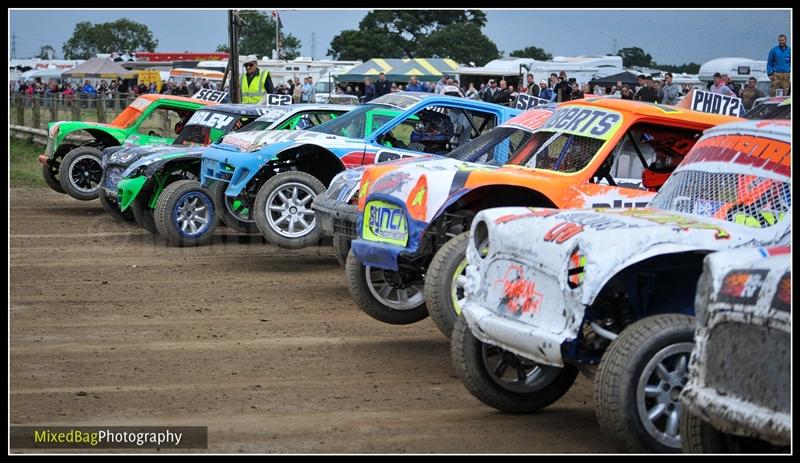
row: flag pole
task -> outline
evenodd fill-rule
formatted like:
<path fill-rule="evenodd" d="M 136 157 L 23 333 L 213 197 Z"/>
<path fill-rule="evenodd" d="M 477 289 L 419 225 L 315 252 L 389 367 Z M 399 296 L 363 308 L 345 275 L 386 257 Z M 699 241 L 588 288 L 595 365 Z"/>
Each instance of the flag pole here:
<path fill-rule="evenodd" d="M 275 20 L 276 37 L 276 59 L 280 60 L 280 43 L 279 38 L 280 20 L 278 14 L 278 10 L 274 10 L 274 14 L 276 21 Z"/>

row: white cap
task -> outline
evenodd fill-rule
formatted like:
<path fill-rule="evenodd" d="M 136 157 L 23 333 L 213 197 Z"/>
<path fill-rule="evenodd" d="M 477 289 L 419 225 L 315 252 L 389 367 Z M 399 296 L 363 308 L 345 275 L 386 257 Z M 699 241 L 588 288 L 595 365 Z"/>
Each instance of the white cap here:
<path fill-rule="evenodd" d="M 242 63 L 244 64 L 252 62 L 257 61 L 257 56 L 255 55 L 248 55 L 243 59 Z"/>

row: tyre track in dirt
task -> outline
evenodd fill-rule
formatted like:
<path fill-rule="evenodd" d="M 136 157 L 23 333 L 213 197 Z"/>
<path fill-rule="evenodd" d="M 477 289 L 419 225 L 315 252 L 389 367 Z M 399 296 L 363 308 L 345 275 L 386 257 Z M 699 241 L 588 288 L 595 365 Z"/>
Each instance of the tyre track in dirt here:
<path fill-rule="evenodd" d="M 429 320 L 403 327 L 385 325 L 366 316 L 352 303 L 331 248 L 324 245 L 291 252 L 263 244 L 260 237 L 240 237 L 222 228 L 211 246 L 192 249 L 169 248 L 132 224 L 111 221 L 97 201 L 84 203 L 46 189 L 11 189 L 10 271 L 11 423 L 22 425 L 208 425 L 210 452 L 356 452 L 473 453 L 614 452 L 599 434 L 591 394 L 591 381 L 581 376 L 566 397 L 540 414 L 529 416 L 506 415 L 481 404 L 464 389 L 450 365 L 449 344 Z"/>

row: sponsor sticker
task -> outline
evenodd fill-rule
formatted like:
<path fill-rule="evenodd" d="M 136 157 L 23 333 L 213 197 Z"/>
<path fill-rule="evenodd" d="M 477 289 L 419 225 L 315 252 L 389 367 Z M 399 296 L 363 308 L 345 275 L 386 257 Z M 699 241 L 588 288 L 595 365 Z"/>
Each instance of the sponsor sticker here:
<path fill-rule="evenodd" d="M 206 111 L 199 111 L 194 113 L 187 123 L 187 125 L 196 125 L 209 127 L 224 130 L 229 125 L 235 121 L 235 116 L 229 116 L 219 113 L 214 113 Z"/>
<path fill-rule="evenodd" d="M 408 229 L 405 214 L 401 207 L 382 201 L 371 201 L 365 206 L 362 233 L 364 240 L 387 243 L 405 247 L 408 241 Z"/>
<path fill-rule="evenodd" d="M 717 299 L 721 302 L 744 304 L 752 305 L 756 303 L 761 288 L 768 273 L 770 273 L 766 270 L 732 270 L 725 276 Z"/>
<path fill-rule="evenodd" d="M 622 115 L 614 111 L 580 106 L 570 106 L 557 109 L 546 123 L 539 129 L 555 132 L 561 132 L 605 140 L 611 138 L 621 126 L 623 121 Z"/>

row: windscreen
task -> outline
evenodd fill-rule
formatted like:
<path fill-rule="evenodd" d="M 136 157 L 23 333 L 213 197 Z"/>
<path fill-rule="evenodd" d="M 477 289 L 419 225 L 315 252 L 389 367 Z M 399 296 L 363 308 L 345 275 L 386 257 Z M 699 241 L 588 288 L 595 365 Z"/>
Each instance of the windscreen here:
<path fill-rule="evenodd" d="M 450 157 L 459 160 L 490 165 L 504 165 L 521 148 L 532 138 L 533 132 L 514 127 L 498 127 L 457 148 L 450 153 Z"/>
<path fill-rule="evenodd" d="M 791 208 L 791 186 L 789 182 L 740 173 L 722 172 L 710 172 L 695 170 L 683 170 L 672 174 L 651 203 L 651 207 L 662 210 L 695 214 L 760 228 L 773 225 L 783 219 Z"/>
<path fill-rule="evenodd" d="M 308 131 L 360 139 L 364 138 L 394 118 L 386 110 L 400 112 L 394 108 L 385 105 L 367 104 L 311 129 Z"/>

